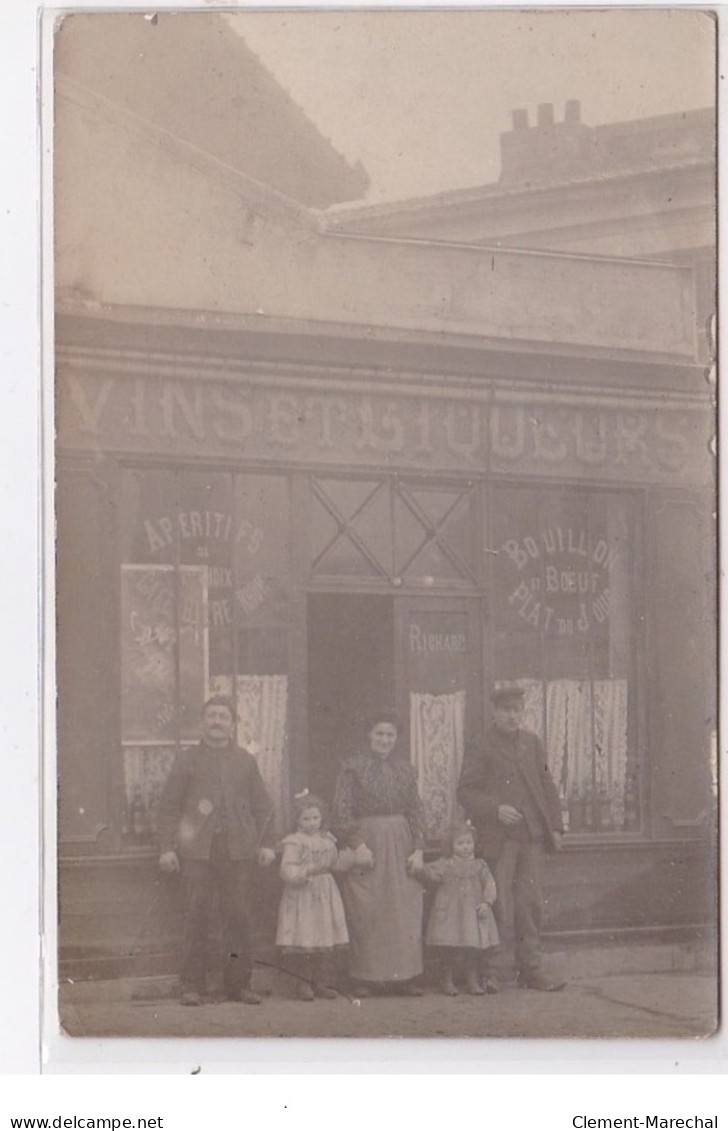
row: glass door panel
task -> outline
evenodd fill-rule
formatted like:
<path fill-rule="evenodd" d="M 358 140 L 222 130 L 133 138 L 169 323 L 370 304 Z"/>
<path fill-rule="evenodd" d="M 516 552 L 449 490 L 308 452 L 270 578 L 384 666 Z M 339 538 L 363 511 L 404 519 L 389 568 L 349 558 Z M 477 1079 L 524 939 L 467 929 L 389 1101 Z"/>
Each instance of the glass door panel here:
<path fill-rule="evenodd" d="M 456 791 L 467 736 L 481 726 L 482 682 L 480 610 L 478 600 L 461 598 L 403 597 L 396 604 L 396 631 L 398 704 L 409 725 L 410 757 L 417 774 L 420 793 L 424 803 L 428 838 L 435 839 L 443 836 L 457 812 Z"/>

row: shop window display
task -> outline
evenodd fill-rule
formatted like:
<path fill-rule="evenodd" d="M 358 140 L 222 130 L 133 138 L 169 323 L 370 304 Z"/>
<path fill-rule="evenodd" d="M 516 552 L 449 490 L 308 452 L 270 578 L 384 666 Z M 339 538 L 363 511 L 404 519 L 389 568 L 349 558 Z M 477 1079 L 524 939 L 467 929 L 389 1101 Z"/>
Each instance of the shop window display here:
<path fill-rule="evenodd" d="M 239 712 L 238 741 L 255 754 L 274 798 L 282 796 L 288 686 L 288 612 L 287 481 L 281 476 L 136 469 L 124 473 L 122 501 L 121 628 L 121 711 L 124 779 L 123 830 L 128 843 L 145 843 L 154 836 L 158 800 L 176 748 L 199 739 L 200 708 L 205 697 L 216 692 L 235 693 Z"/>
<path fill-rule="evenodd" d="M 641 773 L 637 732 L 637 706 L 634 677 L 640 634 L 635 570 L 636 502 L 629 494 L 562 489 L 554 491 L 499 487 L 493 491 L 494 559 L 492 665 L 499 678 L 517 680 L 526 688 L 526 725 L 544 738 L 552 774 L 560 790 L 565 823 L 570 832 L 587 834 L 638 832 L 640 825 L 639 797 Z"/>

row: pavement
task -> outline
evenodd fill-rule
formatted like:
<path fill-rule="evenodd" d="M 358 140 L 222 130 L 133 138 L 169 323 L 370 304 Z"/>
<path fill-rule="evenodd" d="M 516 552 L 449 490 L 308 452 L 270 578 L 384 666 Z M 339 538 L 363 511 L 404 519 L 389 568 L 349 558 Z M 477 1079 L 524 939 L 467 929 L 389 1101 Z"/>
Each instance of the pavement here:
<path fill-rule="evenodd" d="M 551 954 L 548 967 L 553 974 L 570 976 L 566 988 L 553 994 L 506 985 L 498 995 L 446 997 L 433 986 L 422 998 L 381 995 L 359 1000 L 342 993 L 333 1001 L 298 1002 L 290 979 L 270 969 L 257 969 L 254 984 L 264 998 L 262 1005 L 252 1006 L 212 999 L 197 1008 L 179 1005 L 174 978 L 156 978 L 68 984 L 59 987 L 59 1015 L 63 1031 L 69 1036 L 166 1038 L 171 1037 L 421 1038 L 425 1037 L 524 1038 L 709 1038 L 718 1029 L 718 977 L 700 954 L 689 948 L 635 947 Z"/>

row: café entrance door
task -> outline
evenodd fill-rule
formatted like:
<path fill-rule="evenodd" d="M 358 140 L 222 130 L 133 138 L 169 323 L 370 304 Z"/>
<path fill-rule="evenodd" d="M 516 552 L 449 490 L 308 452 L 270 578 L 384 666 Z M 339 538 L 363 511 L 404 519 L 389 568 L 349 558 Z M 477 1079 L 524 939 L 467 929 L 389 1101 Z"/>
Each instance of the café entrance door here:
<path fill-rule="evenodd" d="M 466 737 L 481 726 L 482 698 L 482 637 L 479 602 L 475 598 L 403 595 L 325 593 L 308 594 L 308 663 L 309 787 L 331 799 L 340 761 L 362 748 L 361 718 L 373 706 L 394 704 L 404 723 L 402 739 L 417 773 L 427 815 L 429 835 L 438 837 L 453 815 L 455 790 Z"/>
<path fill-rule="evenodd" d="M 366 710 L 378 705 L 391 705 L 394 701 L 394 603 L 391 596 L 325 593 L 308 594 L 308 651 L 309 787 L 328 799 L 332 799 L 340 761 L 358 752 L 362 742 L 361 719 Z"/>

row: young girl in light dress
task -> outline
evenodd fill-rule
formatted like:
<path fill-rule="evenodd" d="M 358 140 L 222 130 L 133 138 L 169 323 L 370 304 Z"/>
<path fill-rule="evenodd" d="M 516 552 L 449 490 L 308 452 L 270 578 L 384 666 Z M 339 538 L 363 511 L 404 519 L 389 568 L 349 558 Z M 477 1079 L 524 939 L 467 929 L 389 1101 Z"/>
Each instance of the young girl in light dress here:
<path fill-rule="evenodd" d="M 484 951 L 500 943 L 492 906 L 496 898 L 496 886 L 492 873 L 484 860 L 475 858 L 475 837 L 473 828 L 467 823 L 458 823 L 452 827 L 447 839 L 448 855 L 422 867 L 417 873 L 422 879 L 437 885 L 429 918 L 425 940 L 428 945 L 440 948 L 443 958 L 442 991 L 450 997 L 459 994 L 455 980 L 458 967 L 463 970 L 467 992 L 477 995 L 497 990 L 486 981 L 485 989 L 481 983 L 480 972 Z"/>
<path fill-rule="evenodd" d="M 342 900 L 332 872 L 370 866 L 368 858 L 349 848 L 338 851 L 334 836 L 326 829 L 327 809 L 322 800 L 305 791 L 295 797 L 296 831 L 283 839 L 280 873 L 284 886 L 279 910 L 276 943 L 288 958 L 288 967 L 297 977 L 297 997 L 308 1002 L 317 997 L 331 999 L 338 995 L 330 984 L 332 976 L 331 961 L 337 949 L 348 946 L 349 939 Z"/>

